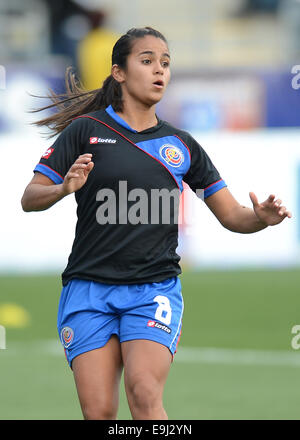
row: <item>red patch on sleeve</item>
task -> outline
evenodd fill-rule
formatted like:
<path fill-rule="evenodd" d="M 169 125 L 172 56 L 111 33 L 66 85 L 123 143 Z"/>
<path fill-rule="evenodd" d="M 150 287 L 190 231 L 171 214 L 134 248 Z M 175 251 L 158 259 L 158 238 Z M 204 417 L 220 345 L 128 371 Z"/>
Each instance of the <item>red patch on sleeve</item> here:
<path fill-rule="evenodd" d="M 48 159 L 54 150 L 54 148 L 50 147 L 52 148 L 48 148 L 42 156 L 43 159 Z"/>

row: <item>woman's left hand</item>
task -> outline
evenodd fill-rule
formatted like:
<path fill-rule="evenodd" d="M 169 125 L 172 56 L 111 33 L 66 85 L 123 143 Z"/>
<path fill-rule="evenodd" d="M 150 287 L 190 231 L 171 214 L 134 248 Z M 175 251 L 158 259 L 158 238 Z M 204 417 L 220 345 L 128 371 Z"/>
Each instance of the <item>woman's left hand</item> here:
<path fill-rule="evenodd" d="M 286 207 L 281 205 L 282 201 L 279 199 L 275 200 L 275 195 L 270 195 L 267 200 L 262 203 L 259 203 L 256 195 L 252 192 L 250 192 L 249 195 L 252 202 L 254 211 L 260 221 L 264 223 L 268 226 L 276 225 L 282 222 L 286 217 L 291 218 L 292 216 L 291 212 L 287 211 Z"/>

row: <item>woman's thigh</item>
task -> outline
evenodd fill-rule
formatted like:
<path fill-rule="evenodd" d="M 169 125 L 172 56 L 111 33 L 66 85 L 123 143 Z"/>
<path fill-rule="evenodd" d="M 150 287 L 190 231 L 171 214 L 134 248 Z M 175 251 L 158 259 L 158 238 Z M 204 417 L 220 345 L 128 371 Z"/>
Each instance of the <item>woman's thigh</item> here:
<path fill-rule="evenodd" d="M 124 370 L 124 380 L 125 388 L 129 405 L 133 418 L 158 418 L 162 419 L 167 417 L 163 407 L 163 393 L 165 384 L 172 362 L 172 354 L 167 347 L 154 341 L 140 339 L 123 342 L 121 345 Z"/>
<path fill-rule="evenodd" d="M 112 335 L 108 342 L 101 348 L 92 350 L 81 354 L 75 357 L 72 362 L 72 367 L 78 395 L 83 414 L 86 419 L 116 419 L 119 402 L 119 387 L 123 366 L 121 350 L 119 340 L 116 335 Z"/>

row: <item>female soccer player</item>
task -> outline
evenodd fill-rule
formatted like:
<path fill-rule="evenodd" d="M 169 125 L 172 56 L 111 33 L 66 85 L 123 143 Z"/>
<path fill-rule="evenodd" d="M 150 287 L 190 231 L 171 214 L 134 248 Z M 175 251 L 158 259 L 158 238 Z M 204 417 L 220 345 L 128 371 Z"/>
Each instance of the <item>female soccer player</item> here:
<path fill-rule="evenodd" d="M 58 138 L 44 154 L 34 169 L 34 176 L 26 188 L 21 202 L 25 212 L 47 209 L 67 195 L 74 193 L 78 205 L 76 233 L 68 263 L 62 275 L 62 289 L 58 314 L 58 332 L 73 372 L 84 419 L 115 419 L 117 415 L 121 374 L 124 367 L 124 380 L 127 398 L 133 419 L 167 419 L 162 400 L 164 386 L 181 333 L 183 306 L 179 276 L 181 271 L 176 251 L 178 231 L 176 209 L 184 180 L 194 191 L 203 190 L 205 203 L 226 229 L 242 233 L 251 233 L 279 223 L 291 214 L 272 194 L 264 203 L 259 203 L 255 194 L 250 192 L 253 209 L 242 206 L 234 199 L 205 151 L 189 134 L 156 117 L 155 106 L 162 98 L 170 79 L 170 54 L 166 40 L 162 34 L 150 27 L 129 30 L 113 47 L 111 75 L 105 80 L 101 89 L 88 92 L 82 90 L 72 74 L 67 70 L 67 95 L 51 95 L 59 112 L 36 123 L 53 128 Z"/>

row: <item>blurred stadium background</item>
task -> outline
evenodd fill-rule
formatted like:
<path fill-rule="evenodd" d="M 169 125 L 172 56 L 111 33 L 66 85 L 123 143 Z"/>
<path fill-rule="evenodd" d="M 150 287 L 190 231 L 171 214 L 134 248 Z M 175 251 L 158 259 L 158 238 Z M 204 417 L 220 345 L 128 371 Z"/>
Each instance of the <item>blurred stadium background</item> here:
<path fill-rule="evenodd" d="M 60 275 L 66 264 L 73 240 L 77 208 L 72 195 L 47 211 L 36 213 L 23 213 L 20 202 L 23 192 L 41 155 L 52 143 L 29 123 L 39 117 L 27 111 L 45 104 L 28 94 L 46 95 L 49 87 L 62 91 L 65 67 L 73 64 L 87 88 L 100 87 L 109 70 L 109 56 L 114 41 L 129 28 L 149 25 L 158 29 L 168 37 L 172 58 L 172 80 L 166 95 L 158 108 L 159 116 L 191 132 L 212 158 L 234 196 L 242 203 L 250 206 L 249 191 L 255 191 L 261 201 L 274 192 L 293 213 L 293 218 L 276 227 L 248 235 L 235 234 L 223 229 L 205 206 L 187 189 L 184 196 L 179 248 L 184 272 L 181 277 L 185 302 L 183 333 L 165 391 L 165 405 L 170 419 L 300 419 L 299 375 L 300 357 L 297 335 L 292 333 L 294 325 L 299 325 L 300 203 L 300 0 L 212 0 L 208 2 L 193 0 L 131 0 L 127 2 L 120 0 L 0 0 L 0 146 L 1 164 L 0 298 L 0 419 L 81 419 L 81 414 L 71 371 L 68 367 L 56 333 L 56 315 L 61 286 Z M 119 419 L 131 419 L 122 388 Z"/>

